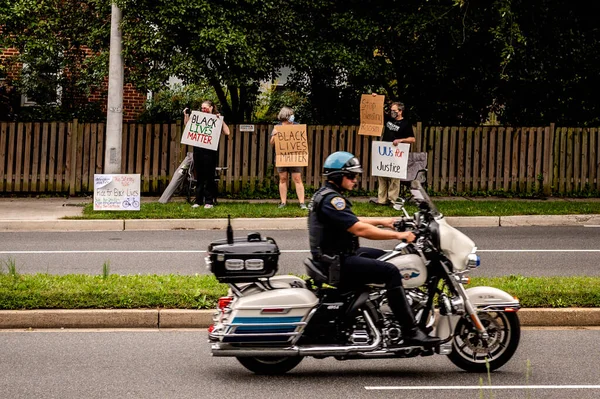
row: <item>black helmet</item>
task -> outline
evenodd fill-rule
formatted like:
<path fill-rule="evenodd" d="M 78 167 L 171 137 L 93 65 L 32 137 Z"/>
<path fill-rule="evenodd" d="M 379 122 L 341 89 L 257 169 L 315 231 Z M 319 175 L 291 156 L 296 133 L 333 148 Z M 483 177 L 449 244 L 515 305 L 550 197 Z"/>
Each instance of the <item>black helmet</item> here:
<path fill-rule="evenodd" d="M 329 177 L 333 177 L 354 174 L 359 174 L 363 173 L 363 170 L 359 160 L 351 153 L 343 151 L 337 151 L 327 157 L 324 163 L 324 176 Z"/>

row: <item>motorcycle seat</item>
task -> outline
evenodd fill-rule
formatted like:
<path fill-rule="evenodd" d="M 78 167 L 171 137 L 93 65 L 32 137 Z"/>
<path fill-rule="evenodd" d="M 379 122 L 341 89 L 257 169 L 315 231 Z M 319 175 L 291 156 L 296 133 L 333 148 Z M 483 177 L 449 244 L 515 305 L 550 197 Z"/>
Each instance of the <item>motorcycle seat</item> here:
<path fill-rule="evenodd" d="M 308 276 L 314 280 L 316 284 L 328 284 L 329 280 L 327 276 L 322 272 L 319 266 L 318 262 L 316 262 L 310 258 L 306 258 L 303 263 L 304 263 Z"/>

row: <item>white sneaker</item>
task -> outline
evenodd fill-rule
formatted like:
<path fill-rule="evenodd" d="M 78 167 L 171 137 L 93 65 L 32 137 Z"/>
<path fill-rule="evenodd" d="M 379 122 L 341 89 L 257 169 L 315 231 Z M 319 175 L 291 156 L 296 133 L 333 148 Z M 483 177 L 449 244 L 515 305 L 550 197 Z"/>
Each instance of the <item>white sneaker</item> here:
<path fill-rule="evenodd" d="M 191 208 L 197 208 L 201 206 L 199 204 L 195 204 L 191 206 L 193 207 Z"/>
<path fill-rule="evenodd" d="M 205 204 L 204 207 L 204 209 L 209 209 L 214 207 L 214 205 L 212 204 Z"/>

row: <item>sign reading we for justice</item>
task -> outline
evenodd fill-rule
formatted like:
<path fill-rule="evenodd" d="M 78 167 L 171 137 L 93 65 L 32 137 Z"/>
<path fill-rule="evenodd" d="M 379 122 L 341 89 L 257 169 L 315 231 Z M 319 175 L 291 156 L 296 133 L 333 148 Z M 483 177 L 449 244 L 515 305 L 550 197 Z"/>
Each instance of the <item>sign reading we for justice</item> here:
<path fill-rule="evenodd" d="M 275 126 L 273 131 L 274 135 L 274 142 L 276 153 L 275 165 L 278 167 L 299 166 L 308 166 L 308 153 L 307 130 L 306 125 L 297 124 L 295 125 L 279 125 Z"/>
<path fill-rule="evenodd" d="M 192 111 L 189 119 L 184 129 L 182 136 L 181 143 L 217 151 L 223 123 L 222 117 L 213 114 L 205 113 L 198 111 Z"/>
<path fill-rule="evenodd" d="M 410 148 L 410 144 L 399 144 L 395 147 L 392 142 L 378 141 L 372 141 L 372 175 L 377 176 L 406 179 L 407 173 L 408 160 Z"/>

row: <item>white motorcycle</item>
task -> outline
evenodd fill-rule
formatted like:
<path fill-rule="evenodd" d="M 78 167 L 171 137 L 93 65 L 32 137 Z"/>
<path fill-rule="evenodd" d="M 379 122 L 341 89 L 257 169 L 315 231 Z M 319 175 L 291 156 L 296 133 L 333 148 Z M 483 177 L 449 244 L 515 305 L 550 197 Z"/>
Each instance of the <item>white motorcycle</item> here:
<path fill-rule="evenodd" d="M 309 278 L 305 280 L 292 275 L 276 276 L 279 250 L 275 241 L 254 232 L 244 239 L 234 238 L 229 223 L 227 239 L 211 243 L 206 262 L 219 281 L 230 284 L 230 295 L 219 299 L 213 325 L 209 329 L 209 340 L 212 344 L 212 355 L 235 357 L 244 366 L 256 374 L 283 374 L 297 366 L 304 357 L 348 359 L 401 358 L 438 354 L 447 356 L 456 366 L 470 372 L 483 372 L 501 367 L 514 355 L 520 341 L 519 301 L 508 293 L 492 287 L 465 288 L 470 270 L 480 265 L 474 242 L 463 233 L 448 225 L 417 180 L 411 184 L 412 197 L 420 209 L 410 218 L 402 202 L 395 204 L 405 215 L 394 226 L 399 231 L 412 230 L 418 238 L 413 244 L 401 243 L 380 258 L 397 266 L 403 275 L 406 294 L 419 326 L 431 335 L 442 338 L 440 344 L 432 348 L 404 344 L 400 326 L 387 304 L 383 286 L 368 285 L 359 291 L 347 291 L 329 285 L 329 278 L 311 258 L 304 261 Z"/>

